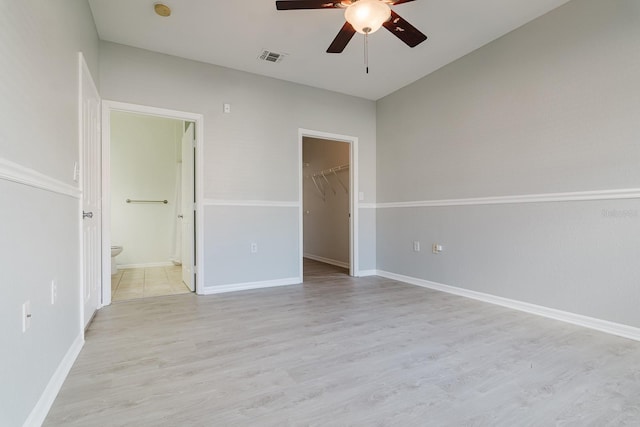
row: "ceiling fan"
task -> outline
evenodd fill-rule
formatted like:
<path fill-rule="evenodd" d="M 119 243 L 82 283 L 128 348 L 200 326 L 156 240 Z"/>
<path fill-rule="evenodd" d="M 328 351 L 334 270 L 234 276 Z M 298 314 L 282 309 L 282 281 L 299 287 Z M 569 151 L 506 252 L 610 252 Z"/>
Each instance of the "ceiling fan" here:
<path fill-rule="evenodd" d="M 341 53 L 347 45 L 356 32 L 367 35 L 376 31 L 382 26 L 384 27 L 410 47 L 414 47 L 426 40 L 427 36 L 414 27 L 392 10 L 390 6 L 409 2 L 413 0 L 303 0 L 277 0 L 276 5 L 277 10 L 326 9 L 344 9 L 346 22 L 329 47 L 326 53 Z"/>

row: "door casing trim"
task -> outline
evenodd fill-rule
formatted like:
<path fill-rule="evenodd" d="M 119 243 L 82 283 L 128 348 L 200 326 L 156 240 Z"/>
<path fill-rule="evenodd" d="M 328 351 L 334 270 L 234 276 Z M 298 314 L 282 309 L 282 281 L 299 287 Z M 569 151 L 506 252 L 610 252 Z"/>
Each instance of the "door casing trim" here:
<path fill-rule="evenodd" d="M 303 282 L 303 258 L 304 254 L 303 241 L 303 209 L 303 165 L 302 150 L 304 137 L 322 139 L 349 143 L 350 157 L 350 168 L 349 172 L 350 180 L 350 196 L 349 207 L 351 215 L 350 227 L 349 234 L 350 246 L 349 250 L 350 258 L 350 263 L 349 274 L 355 277 L 359 277 L 359 245 L 358 241 L 359 219 L 358 152 L 358 137 L 331 133 L 301 128 L 298 129 L 298 168 L 299 180 L 298 184 L 299 216 L 299 266 L 300 282 Z"/>

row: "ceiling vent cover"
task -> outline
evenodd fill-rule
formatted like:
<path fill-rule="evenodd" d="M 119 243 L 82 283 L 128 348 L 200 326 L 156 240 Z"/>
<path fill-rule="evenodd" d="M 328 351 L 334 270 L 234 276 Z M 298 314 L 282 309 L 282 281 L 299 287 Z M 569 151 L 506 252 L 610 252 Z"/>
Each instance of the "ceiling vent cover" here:
<path fill-rule="evenodd" d="M 268 50 L 263 50 L 258 59 L 274 63 L 278 63 L 282 61 L 286 55 L 287 54 L 273 52 Z"/>

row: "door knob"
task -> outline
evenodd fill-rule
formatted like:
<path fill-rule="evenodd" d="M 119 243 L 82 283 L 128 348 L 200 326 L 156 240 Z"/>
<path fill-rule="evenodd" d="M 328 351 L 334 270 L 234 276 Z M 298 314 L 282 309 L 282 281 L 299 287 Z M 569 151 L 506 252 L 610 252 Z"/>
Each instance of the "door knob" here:
<path fill-rule="evenodd" d="M 82 213 L 83 219 L 86 218 L 93 218 L 93 212 L 87 212 L 83 211 L 83 215 Z"/>
<path fill-rule="evenodd" d="M 184 217 L 182 216 L 184 215 L 180 214 L 179 213 L 178 218 L 182 218 L 181 219 Z"/>

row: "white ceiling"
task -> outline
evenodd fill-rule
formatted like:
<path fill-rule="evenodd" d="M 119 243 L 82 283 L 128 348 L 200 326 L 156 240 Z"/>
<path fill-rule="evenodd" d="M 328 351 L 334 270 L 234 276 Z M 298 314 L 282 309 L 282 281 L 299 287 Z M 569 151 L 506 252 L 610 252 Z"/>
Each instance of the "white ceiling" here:
<path fill-rule="evenodd" d="M 391 7 L 400 15 L 428 36 L 428 40 L 412 50 L 384 28 L 369 36 L 369 74 L 365 74 L 363 36 L 357 33 L 342 54 L 324 53 L 344 22 L 343 11 L 338 9 L 322 10 L 277 11 L 273 0 L 163 0 L 173 10 L 169 18 L 158 17 L 153 10 L 154 0 L 89 0 L 100 39 L 236 69 L 375 100 L 380 98 L 430 73 L 568 1 L 564 0 L 420 0 Z M 289 54 L 282 62 L 275 64 L 256 59 L 263 49 Z"/>

